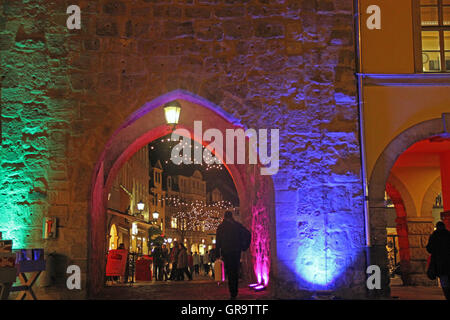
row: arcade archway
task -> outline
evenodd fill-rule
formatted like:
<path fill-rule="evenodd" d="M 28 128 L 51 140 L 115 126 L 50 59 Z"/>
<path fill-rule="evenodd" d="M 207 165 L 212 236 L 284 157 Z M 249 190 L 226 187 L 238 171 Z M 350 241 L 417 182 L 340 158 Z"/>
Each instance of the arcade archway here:
<path fill-rule="evenodd" d="M 393 198 L 396 211 L 401 214 L 397 218 L 397 229 L 401 231 L 404 239 L 403 248 L 403 258 L 406 262 L 409 255 L 410 257 L 406 271 L 411 277 L 407 284 L 420 285 L 426 284 L 427 280 L 425 273 L 426 261 L 428 255 L 425 250 L 426 240 L 433 230 L 433 220 L 431 216 L 422 216 L 422 205 L 428 207 L 423 201 L 430 186 L 441 172 L 440 160 L 436 158 L 432 164 L 429 157 L 423 154 L 434 152 L 443 152 L 442 143 L 448 142 L 449 135 L 444 116 L 443 119 L 433 119 L 418 124 L 399 134 L 385 149 L 378 159 L 371 175 L 369 186 L 369 217 L 371 242 L 369 264 L 379 265 L 383 271 L 383 288 L 389 288 L 389 279 L 388 256 L 386 246 L 389 209 L 386 205 L 385 193 L 387 189 Z"/>
<path fill-rule="evenodd" d="M 172 128 L 165 123 L 163 105 L 176 99 L 181 105 L 182 109 L 178 127 L 188 130 L 196 141 L 202 142 L 202 137 L 194 135 L 194 121 L 202 121 L 203 131 L 213 127 L 224 133 L 229 129 L 243 128 L 237 120 L 223 112 L 221 108 L 202 98 L 181 90 L 176 90 L 147 103 L 128 118 L 109 140 L 96 165 L 92 180 L 92 187 L 90 207 L 88 275 L 90 279 L 89 286 L 89 295 L 94 296 L 103 287 L 104 281 L 106 240 L 104 236 L 107 232 L 106 213 L 106 205 L 107 193 L 119 169 L 134 153 L 148 143 L 171 133 Z M 272 258 L 275 254 L 275 222 L 273 181 L 269 176 L 261 175 L 260 165 L 242 164 L 225 164 L 234 182 L 239 199 L 241 215 L 241 222 L 254 232 L 250 250 L 243 255 L 243 262 L 244 272 L 253 280 L 270 286 L 269 278 L 271 273 Z"/>

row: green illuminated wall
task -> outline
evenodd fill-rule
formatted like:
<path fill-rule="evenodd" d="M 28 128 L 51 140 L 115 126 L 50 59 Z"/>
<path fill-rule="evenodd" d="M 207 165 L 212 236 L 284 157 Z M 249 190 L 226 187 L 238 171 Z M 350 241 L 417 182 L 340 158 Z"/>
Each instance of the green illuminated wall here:
<path fill-rule="evenodd" d="M 14 239 L 14 248 L 34 247 L 43 245 L 41 238 L 43 217 L 48 214 L 49 202 L 49 174 L 51 174 L 51 157 L 54 157 L 53 149 L 62 148 L 55 143 L 54 135 L 59 131 L 58 107 L 65 103 L 62 97 L 64 91 L 60 77 L 64 73 L 65 57 L 64 42 L 64 29 L 54 25 L 47 18 L 49 14 L 49 8 L 44 6 L 45 1 L 41 0 L 25 1 L 5 1 L 0 6 L 0 42 L 1 90 L 1 122 L 2 138 L 0 168 L 0 229 L 4 239 Z"/>

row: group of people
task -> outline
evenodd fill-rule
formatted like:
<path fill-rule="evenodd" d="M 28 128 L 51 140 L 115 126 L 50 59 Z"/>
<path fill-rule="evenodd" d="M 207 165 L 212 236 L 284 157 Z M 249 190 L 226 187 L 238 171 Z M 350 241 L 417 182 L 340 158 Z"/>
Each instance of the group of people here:
<path fill-rule="evenodd" d="M 155 273 L 155 279 L 159 281 L 166 280 L 183 281 L 185 274 L 191 281 L 193 278 L 193 274 L 199 274 L 202 268 L 205 275 L 209 275 L 210 270 L 214 279 L 214 264 L 217 258 L 222 258 L 224 265 L 231 299 L 235 299 L 238 294 L 238 287 L 241 252 L 247 250 L 249 245 L 251 234 L 243 225 L 234 220 L 233 215 L 231 211 L 226 211 L 224 215 L 224 220 L 219 226 L 216 233 L 216 248 L 213 248 L 204 255 L 193 254 L 189 253 L 183 243 L 175 241 L 173 246 L 170 250 L 164 245 L 155 248 L 152 253 Z"/>
<path fill-rule="evenodd" d="M 213 267 L 217 257 L 216 256 L 214 248 L 204 254 L 200 255 L 196 252 L 188 252 L 184 244 L 179 242 L 175 241 L 173 247 L 169 249 L 165 244 L 155 247 L 151 255 L 153 258 L 153 264 L 154 276 L 156 281 L 165 281 L 169 280 L 176 281 L 184 281 L 186 275 L 188 280 L 192 280 L 194 275 L 200 275 L 201 271 L 206 276 L 210 276 L 210 271 L 212 272 L 211 276 L 214 277 L 214 269 Z"/>

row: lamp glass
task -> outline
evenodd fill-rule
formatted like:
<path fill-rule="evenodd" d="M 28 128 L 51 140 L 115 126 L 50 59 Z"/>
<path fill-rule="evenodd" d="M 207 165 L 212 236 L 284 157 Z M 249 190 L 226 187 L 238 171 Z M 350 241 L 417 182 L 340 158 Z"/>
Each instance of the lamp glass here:
<path fill-rule="evenodd" d="M 174 105 L 169 105 L 165 107 L 164 108 L 164 109 L 166 121 L 169 124 L 178 124 L 180 115 L 181 107 Z"/>
<path fill-rule="evenodd" d="M 141 200 L 137 205 L 137 209 L 140 211 L 144 210 L 145 206 L 145 205 Z"/>
<path fill-rule="evenodd" d="M 159 213 L 155 211 L 152 215 L 153 217 L 153 219 L 157 220 L 159 217 Z"/>
<path fill-rule="evenodd" d="M 138 226 L 136 222 L 133 222 L 132 225 L 132 235 L 137 235 L 138 233 Z"/>

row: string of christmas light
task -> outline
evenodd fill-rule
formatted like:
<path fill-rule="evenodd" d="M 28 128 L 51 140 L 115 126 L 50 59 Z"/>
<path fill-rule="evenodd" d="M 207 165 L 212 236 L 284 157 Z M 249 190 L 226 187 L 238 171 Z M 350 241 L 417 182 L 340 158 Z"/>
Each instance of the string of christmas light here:
<path fill-rule="evenodd" d="M 233 204 L 227 200 L 223 200 L 211 202 L 208 203 L 202 200 L 198 200 L 182 199 L 176 196 L 167 196 L 157 200 L 159 204 L 165 200 L 166 206 L 177 207 L 185 206 L 194 207 L 212 208 L 223 209 L 229 209 L 233 207 Z"/>
<path fill-rule="evenodd" d="M 184 155 L 183 161 L 180 165 L 190 166 L 191 165 L 204 166 L 206 171 L 215 170 L 224 170 L 223 163 L 216 157 L 204 146 L 192 140 L 191 150 L 196 149 L 202 148 L 203 161 L 201 165 L 197 164 L 185 164 L 184 161 L 188 162 L 189 158 L 188 155 Z M 181 152 L 181 147 L 189 147 L 189 142 L 171 141 L 170 137 L 164 139 L 160 139 L 160 143 L 171 144 L 175 145 L 170 149 L 176 152 Z M 150 146 L 150 150 L 155 150 L 155 146 Z M 169 164 L 169 160 L 164 160 L 164 164 Z M 205 149 L 207 151 L 205 154 Z"/>
<path fill-rule="evenodd" d="M 178 211 L 173 214 L 172 217 L 177 219 L 177 228 L 181 231 L 212 231 L 216 230 L 221 221 L 221 210 L 209 210 L 205 211 L 198 207 L 193 207 L 186 210 Z"/>

